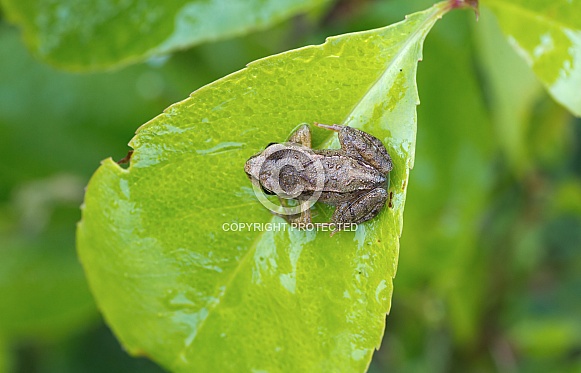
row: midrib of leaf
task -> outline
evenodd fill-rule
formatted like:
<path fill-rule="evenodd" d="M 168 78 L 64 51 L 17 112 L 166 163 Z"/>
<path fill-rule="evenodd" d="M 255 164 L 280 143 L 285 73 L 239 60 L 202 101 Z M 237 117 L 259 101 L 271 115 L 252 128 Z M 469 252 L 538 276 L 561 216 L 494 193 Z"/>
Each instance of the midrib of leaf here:
<path fill-rule="evenodd" d="M 211 314 L 221 303 L 222 299 L 226 294 L 230 288 L 230 285 L 234 280 L 238 274 L 245 265 L 249 258 L 255 251 L 256 246 L 260 243 L 261 238 L 266 231 L 262 229 L 259 233 L 251 246 L 244 255 L 240 261 L 238 266 L 234 270 L 226 281 L 222 286 L 225 286 L 225 290 L 222 292 L 218 291 L 214 298 L 219 299 L 208 306 L 208 312 L 207 316 L 203 319 L 195 331 L 195 336 L 199 335 L 205 325 L 207 320 L 210 318 Z M 193 338 L 191 344 L 186 344 L 180 351 L 176 358 L 176 361 L 180 360 L 181 358 L 190 347 L 193 342 Z M 217 286 L 218 290 L 220 288 Z"/>
<path fill-rule="evenodd" d="M 356 104 L 351 111 L 346 117 L 346 119 L 355 113 L 357 108 L 366 102 L 368 98 L 381 81 L 383 81 L 392 68 L 406 53 L 409 49 L 409 47 L 419 40 L 418 36 L 421 36 L 425 30 L 426 32 L 434 25 L 438 18 L 442 16 L 447 11 L 446 7 L 448 3 L 442 2 L 434 5 L 431 9 L 433 13 L 430 17 L 426 18 L 421 24 L 402 45 L 402 47 L 395 56 L 391 60 L 386 67 L 385 70 L 369 88 L 366 93 Z M 385 28 L 395 27 L 406 22 L 405 20 Z M 336 138 L 336 135 L 331 134 L 326 141 L 326 142 Z"/>
<path fill-rule="evenodd" d="M 546 17 L 542 13 L 538 13 L 526 8 L 514 4 L 496 0 L 488 0 L 484 3 L 491 8 L 497 8 L 504 9 L 508 11 L 541 24 L 545 24 L 549 26 L 554 28 L 571 29 L 577 29 L 577 26 L 569 26 L 558 20 Z"/>
<path fill-rule="evenodd" d="M 402 45 L 402 47 L 387 65 L 384 71 L 370 87 L 345 118 L 345 120 L 353 114 L 360 105 L 364 105 L 370 95 L 382 80 L 384 80 L 390 71 L 403 56 L 405 56 L 410 47 L 423 38 L 439 18 L 449 10 L 445 1 L 434 5 L 431 9 L 432 14 L 423 21 L 416 29 L 405 41 Z M 221 303 L 223 297 L 227 294 L 231 284 L 245 266 L 249 259 L 264 236 L 265 231 L 260 231 L 250 247 L 241 259 L 238 265 L 222 285 L 225 286 L 225 291 L 213 294 L 218 301 L 208 305 L 208 315 L 204 318 L 196 329 L 195 334 L 199 336 L 211 314 Z M 334 134 L 330 134 L 323 143 L 323 147 L 326 147 L 338 137 Z M 191 344 L 184 346 L 184 347 L 177 356 L 176 361 L 180 359 Z M 325 44 L 336 38 L 349 36 L 349 34 L 327 38 Z M 382 28 L 396 27 L 406 22 L 407 19 L 396 24 Z M 383 29 L 377 29 L 365 32 L 377 32 Z M 273 216 L 269 222 L 273 222 L 276 217 Z M 413 158 L 410 162 L 409 168 L 413 163 Z"/>

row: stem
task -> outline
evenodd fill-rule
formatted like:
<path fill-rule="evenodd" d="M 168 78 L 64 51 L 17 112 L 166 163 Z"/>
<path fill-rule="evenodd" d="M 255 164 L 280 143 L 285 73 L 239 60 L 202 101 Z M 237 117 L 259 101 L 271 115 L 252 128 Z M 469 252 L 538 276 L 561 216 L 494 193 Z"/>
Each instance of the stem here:
<path fill-rule="evenodd" d="M 479 14 L 479 1 L 477 0 L 449 0 L 449 9 L 464 8 L 468 8 L 468 7 L 473 9 L 476 15 L 476 19 L 478 20 Z"/>

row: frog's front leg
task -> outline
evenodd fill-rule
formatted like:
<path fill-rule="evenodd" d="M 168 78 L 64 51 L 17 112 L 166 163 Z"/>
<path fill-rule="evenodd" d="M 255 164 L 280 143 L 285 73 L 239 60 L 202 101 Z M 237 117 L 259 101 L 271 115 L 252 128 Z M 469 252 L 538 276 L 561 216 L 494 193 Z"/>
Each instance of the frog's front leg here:
<path fill-rule="evenodd" d="M 339 141 L 342 149 L 347 155 L 353 158 L 362 160 L 375 168 L 386 176 L 392 169 L 392 161 L 383 143 L 375 137 L 367 133 L 351 127 L 342 125 L 328 125 L 315 123 L 316 126 L 338 132 Z"/>
<path fill-rule="evenodd" d="M 311 134 L 309 126 L 306 124 L 302 124 L 291 134 L 288 140 L 290 142 L 296 143 L 306 147 L 311 148 Z"/>
<path fill-rule="evenodd" d="M 285 219 L 290 224 L 296 224 L 300 227 L 312 222 L 310 207 L 308 201 L 299 201 L 302 213 L 293 215 L 278 215 Z M 311 148 L 311 132 L 309 126 L 306 124 L 302 124 L 294 131 L 291 134 L 287 141 L 301 145 L 305 147 Z M 279 200 L 283 206 L 288 207 L 287 200 L 279 196 Z"/>
<path fill-rule="evenodd" d="M 312 222 L 310 207 L 308 201 L 299 201 L 301 208 L 301 213 L 293 215 L 289 215 L 275 214 L 285 219 L 289 224 L 300 227 L 303 226 L 303 227 Z M 282 206 L 289 207 L 286 199 L 279 197 L 279 202 L 280 200 Z"/>
<path fill-rule="evenodd" d="M 338 205 L 331 218 L 332 222 L 337 224 L 354 223 L 358 224 L 371 219 L 377 215 L 382 209 L 388 198 L 388 192 L 383 188 L 379 187 L 371 190 L 368 192 L 351 201 Z"/>

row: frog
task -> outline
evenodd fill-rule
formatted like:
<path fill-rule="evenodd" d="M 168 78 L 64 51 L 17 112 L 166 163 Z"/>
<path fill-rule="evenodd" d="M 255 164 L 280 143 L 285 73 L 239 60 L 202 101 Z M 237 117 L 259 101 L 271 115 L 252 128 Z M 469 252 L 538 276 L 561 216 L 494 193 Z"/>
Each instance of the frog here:
<path fill-rule="evenodd" d="M 336 132 L 340 145 L 340 149 L 312 149 L 311 142 L 312 138 L 309 124 L 303 124 L 293 131 L 285 144 L 270 143 L 265 149 L 249 158 L 244 165 L 244 170 L 249 179 L 258 184 L 266 194 L 277 195 L 284 205 L 291 199 L 303 204 L 315 197 L 316 201 L 336 207 L 330 219 L 334 226 L 339 227 L 349 224 L 359 224 L 372 219 L 380 213 L 389 198 L 389 175 L 393 168 L 393 162 L 384 145 L 379 139 L 364 131 L 345 125 L 335 124 L 329 125 L 315 122 L 313 126 Z M 312 222 L 310 205 L 301 208 L 299 214 L 283 216 L 288 222 L 302 226 Z"/>

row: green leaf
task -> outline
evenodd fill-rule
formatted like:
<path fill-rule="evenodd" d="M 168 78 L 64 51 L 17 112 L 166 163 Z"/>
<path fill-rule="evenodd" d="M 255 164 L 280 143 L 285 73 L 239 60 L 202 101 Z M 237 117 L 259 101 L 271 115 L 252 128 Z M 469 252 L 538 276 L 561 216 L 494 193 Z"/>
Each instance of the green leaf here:
<path fill-rule="evenodd" d="M 161 1 L 145 0 L 130 2 L 107 0 L 89 0 L 85 1 L 69 0 L 55 2 L 51 0 L 0 0 L 8 17 L 23 29 L 25 38 L 31 49 L 46 61 L 71 70 L 91 70 L 108 68 L 142 60 L 155 55 L 163 54 L 204 42 L 229 37 L 264 28 L 300 12 L 310 9 L 328 0 L 231 0 L 227 2 L 219 0 L 192 0 L 187 2 L 176 0 Z"/>
<path fill-rule="evenodd" d="M 18 213 L 0 214 L 0 291 L 2 302 L 0 302 L 0 335 L 9 338 L 37 336 L 46 340 L 64 337 L 95 321 L 97 317 L 97 311 L 74 251 L 74 237 L 71 233 L 71 225 L 78 216 L 77 207 L 82 197 L 83 184 L 77 178 L 65 175 L 60 175 L 46 180 L 36 181 L 18 189 L 10 207 Z"/>
<path fill-rule="evenodd" d="M 397 259 L 408 176 L 413 163 L 416 129 L 416 107 L 418 100 L 415 77 L 424 38 L 438 18 L 449 9 L 444 2 L 410 16 L 405 21 L 385 28 L 329 38 L 325 44 L 298 49 L 253 62 L 248 67 L 198 90 L 140 128 L 130 144 L 135 150 L 129 168 L 124 170 L 108 158 L 90 180 L 77 236 L 78 250 L 91 287 L 107 321 L 130 353 L 147 355 L 172 371 L 337 371 L 364 371 L 382 338 L 386 313 L 389 309 Z M 394 201 L 375 219 L 359 226 L 357 232 L 341 232 L 330 238 L 328 232 L 232 230 L 232 223 L 282 223 L 282 219 L 274 217 L 258 202 L 243 169 L 246 160 L 270 142 L 284 140 L 298 123 L 314 122 L 347 124 L 367 131 L 383 141 L 395 162 L 389 191 Z M 337 140 L 321 129 L 314 129 L 314 144 L 325 146 Z"/>
<path fill-rule="evenodd" d="M 2 259 L 0 266 L 0 292 L 2 299 L 0 306 L 0 334 L 12 337 L 33 336 L 51 340 L 65 337 L 97 320 L 97 313 L 94 302 L 83 278 L 83 273 L 74 255 L 73 247 L 70 241 L 70 233 L 66 229 L 67 241 L 58 236 L 42 236 L 32 242 L 22 241 L 14 239 L 8 240 L 4 236 L 0 248 Z M 56 248 L 51 241 L 67 242 L 68 246 Z"/>
<path fill-rule="evenodd" d="M 558 359 L 563 355 L 563 351 L 568 351 L 581 343 L 579 323 L 576 317 L 570 315 L 546 316 L 535 318 L 529 316 L 525 319 L 520 319 L 512 326 L 508 332 L 513 342 L 529 356 L 540 357 L 552 357 Z"/>
<path fill-rule="evenodd" d="M 556 101 L 560 103 L 577 116 L 581 116 L 581 94 L 579 94 L 581 85 L 581 17 L 581 2 L 568 0 L 555 0 L 551 1 L 539 0 L 483 0 L 482 3 L 490 8 L 498 19 L 500 24 L 510 43 L 525 60 Z"/>
<path fill-rule="evenodd" d="M 11 371 L 11 353 L 9 345 L 6 340 L 4 340 L 1 336 L 0 339 L 0 373 L 7 373 Z"/>
<path fill-rule="evenodd" d="M 465 345 L 477 339 L 481 323 L 482 303 L 482 290 L 485 285 L 480 268 L 487 263 L 480 260 L 482 253 L 478 248 L 477 241 L 480 235 L 480 220 L 489 202 L 487 198 L 495 176 L 493 172 L 493 131 L 486 111 L 485 100 L 472 62 L 474 47 L 466 30 L 468 25 L 474 24 L 474 15 L 467 12 L 456 12 L 447 16 L 446 22 L 438 26 L 430 35 L 424 52 L 430 58 L 419 67 L 418 82 L 421 91 L 422 103 L 418 109 L 419 132 L 415 167 L 410 176 L 409 198 L 406 204 L 405 223 L 401 240 L 402 250 L 400 261 L 402 268 L 397 277 L 397 290 L 393 300 L 400 305 L 399 313 L 406 313 L 406 321 L 397 326 L 399 343 L 406 345 L 417 344 L 417 324 L 432 324 L 434 334 L 444 325 L 457 342 Z M 429 342 L 423 350 L 407 351 L 402 359 L 410 365 L 417 364 L 418 359 L 425 362 L 432 351 Z M 454 105 L 442 104 L 444 94 L 446 101 Z M 484 17 L 474 27 L 480 28 Z M 427 307 L 417 307 L 418 301 Z"/>
<path fill-rule="evenodd" d="M 488 8 L 483 8 L 481 20 L 474 28 L 474 32 L 480 64 L 486 80 L 491 108 L 491 118 L 496 130 L 496 139 L 514 172 L 522 176 L 533 166 L 528 142 L 527 142 L 533 106 L 543 94 L 543 89 L 538 81 L 522 59 L 518 57 L 504 39 L 498 23 Z"/>

